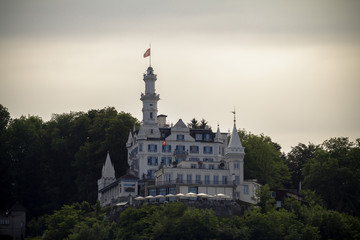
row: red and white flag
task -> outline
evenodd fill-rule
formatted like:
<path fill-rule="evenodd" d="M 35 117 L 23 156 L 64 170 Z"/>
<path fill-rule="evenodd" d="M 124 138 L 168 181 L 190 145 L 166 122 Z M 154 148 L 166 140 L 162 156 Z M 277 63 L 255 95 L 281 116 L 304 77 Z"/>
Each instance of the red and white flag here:
<path fill-rule="evenodd" d="M 150 47 L 149 50 L 148 48 L 144 54 L 144 58 L 148 57 L 149 55 L 150 57 Z"/>
<path fill-rule="evenodd" d="M 166 139 L 162 142 L 162 146 L 166 146 L 167 142 L 166 144 Z"/>

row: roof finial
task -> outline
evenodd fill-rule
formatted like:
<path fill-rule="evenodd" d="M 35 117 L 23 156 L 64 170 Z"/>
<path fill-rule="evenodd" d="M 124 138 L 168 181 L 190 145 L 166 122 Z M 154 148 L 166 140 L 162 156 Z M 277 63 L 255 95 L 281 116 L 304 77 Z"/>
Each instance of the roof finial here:
<path fill-rule="evenodd" d="M 235 105 L 234 107 L 234 111 L 231 112 L 234 114 L 234 123 L 236 123 L 236 116 Z"/>

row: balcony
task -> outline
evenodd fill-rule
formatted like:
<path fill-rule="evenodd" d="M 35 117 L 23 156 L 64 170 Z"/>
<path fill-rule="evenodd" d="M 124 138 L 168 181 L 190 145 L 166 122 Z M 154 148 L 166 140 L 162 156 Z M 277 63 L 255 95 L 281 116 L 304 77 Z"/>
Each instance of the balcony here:
<path fill-rule="evenodd" d="M 181 179 L 177 179 L 175 180 L 157 181 L 155 181 L 155 185 L 159 186 L 164 185 L 174 184 L 187 185 L 195 185 L 202 186 L 206 185 L 217 186 L 234 186 L 234 182 L 232 181 L 226 181 L 224 182 L 220 180 L 219 181 L 201 180 L 193 180 Z"/>

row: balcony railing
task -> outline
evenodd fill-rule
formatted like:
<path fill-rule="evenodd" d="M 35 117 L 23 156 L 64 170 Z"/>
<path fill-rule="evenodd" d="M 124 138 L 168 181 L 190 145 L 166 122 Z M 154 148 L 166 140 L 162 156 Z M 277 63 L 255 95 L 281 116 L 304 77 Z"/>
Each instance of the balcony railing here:
<path fill-rule="evenodd" d="M 232 186 L 234 185 L 234 181 L 228 181 L 230 180 L 225 181 L 225 182 L 221 180 L 217 181 L 206 181 L 202 180 L 198 181 L 198 180 L 177 179 L 175 180 L 157 181 L 155 181 L 155 185 L 159 186 L 160 185 L 178 184 L 189 185 L 211 185 L 228 186 Z"/>

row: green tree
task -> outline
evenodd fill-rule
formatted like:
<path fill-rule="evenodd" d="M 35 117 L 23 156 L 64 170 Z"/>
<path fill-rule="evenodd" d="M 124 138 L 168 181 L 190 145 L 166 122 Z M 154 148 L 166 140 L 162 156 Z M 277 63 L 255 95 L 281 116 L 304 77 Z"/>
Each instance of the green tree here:
<path fill-rule="evenodd" d="M 316 152 L 318 148 L 319 147 L 311 143 L 307 145 L 303 144 L 304 143 L 300 143 L 296 146 L 294 148 L 293 146 L 291 151 L 287 154 L 286 161 L 287 167 L 288 165 L 290 172 L 291 170 L 292 182 L 292 186 L 293 188 L 297 188 L 299 187 L 299 183 L 303 181 L 303 175 L 302 170 L 306 162 L 314 157 Z"/>
<path fill-rule="evenodd" d="M 0 196 L 2 196 L 0 199 L 0 206 L 6 207 L 10 207 L 10 205 L 14 203 L 13 189 L 11 183 L 13 183 L 13 172 L 11 168 L 11 157 L 9 153 L 9 145 L 7 133 L 7 129 L 11 119 L 9 114 L 8 109 L 0 104 L 0 187 Z"/>
<path fill-rule="evenodd" d="M 106 219 L 104 219 L 104 213 L 101 209 L 99 212 L 99 202 L 92 206 L 86 202 L 76 203 L 70 205 L 65 205 L 59 210 L 50 215 L 45 217 L 46 225 L 47 228 L 44 235 L 44 239 L 67 239 L 71 240 L 76 239 L 81 240 L 94 239 L 102 239 L 106 240 L 114 239 L 115 223 L 111 223 Z"/>
<path fill-rule="evenodd" d="M 257 204 L 257 205 L 260 209 L 260 212 L 263 213 L 270 212 L 274 210 L 275 210 L 276 206 L 275 205 L 275 200 L 272 196 L 272 192 L 269 185 L 266 184 L 261 187 L 261 188 L 256 190 L 256 195 L 259 200 Z"/>
<path fill-rule="evenodd" d="M 6 129 L 11 119 L 10 117 L 10 113 L 9 113 L 7 108 L 0 104 L 0 135 L 3 134 L 3 133 Z"/>
<path fill-rule="evenodd" d="M 321 149 L 317 151 L 313 159 L 312 159 L 305 165 L 304 178 L 304 187 L 316 191 L 324 201 L 328 207 L 335 210 L 352 214 L 359 215 L 360 184 L 360 166 L 359 168 L 360 151 L 358 147 L 356 146 L 346 138 L 334 138 L 324 142 Z"/>
<path fill-rule="evenodd" d="M 268 184 L 272 187 L 283 187 L 290 182 L 290 173 L 288 168 L 285 163 L 285 161 L 279 149 L 279 145 L 272 142 L 270 137 L 262 135 L 258 136 L 251 133 L 247 133 L 246 131 L 240 131 L 239 134 L 243 144 L 245 148 L 244 169 L 244 174 L 246 179 L 256 179 L 262 184 Z"/>
<path fill-rule="evenodd" d="M 190 122 L 189 124 L 188 122 L 188 127 L 192 129 L 198 129 L 199 127 L 199 123 L 197 119 L 193 118 Z"/>
<path fill-rule="evenodd" d="M 47 150 L 46 155 L 48 159 L 49 169 L 49 178 L 51 186 L 51 195 L 56 206 L 57 209 L 64 204 L 70 204 L 79 200 L 77 197 L 77 187 L 74 183 L 77 174 L 76 169 L 71 165 L 75 160 L 75 155 L 76 153 L 86 140 L 89 126 L 89 119 L 84 113 L 78 112 L 80 113 L 74 113 L 54 114 L 51 120 L 45 124 L 46 130 L 46 148 Z"/>
<path fill-rule="evenodd" d="M 27 117 L 22 117 L 11 122 L 7 130 L 7 136 L 9 149 L 8 150 L 11 157 L 11 170 L 13 177 L 12 188 L 15 200 L 19 201 L 26 209 L 30 210 L 27 216 L 37 216 L 43 214 L 53 208 L 51 197 L 49 191 L 50 188 L 48 179 L 48 160 L 45 153 L 45 135 L 44 122 L 38 117 L 31 116 Z"/>
<path fill-rule="evenodd" d="M 319 205 L 315 205 L 311 206 L 303 206 L 299 212 L 299 218 L 303 222 L 310 226 L 318 231 L 322 239 L 360 239 L 360 223 L 359 218 L 354 217 L 349 215 L 332 210 L 328 210 L 323 207 Z"/>
<path fill-rule="evenodd" d="M 199 127 L 200 129 L 204 129 L 209 128 L 208 123 L 204 118 L 200 121 Z"/>
<path fill-rule="evenodd" d="M 75 155 L 75 160 L 71 163 L 77 173 L 75 181 L 78 191 L 79 200 L 85 200 L 91 203 L 95 202 L 97 198 L 97 181 L 101 176 L 101 170 L 104 163 L 107 151 L 109 151 L 115 168 L 116 176 L 117 178 L 126 173 L 127 165 L 127 154 L 126 143 L 129 131 L 137 121 L 129 114 L 122 112 L 120 114 L 113 108 L 109 107 L 101 110 L 92 110 L 87 113 L 89 121 L 89 127 L 86 140 L 78 150 Z"/>

